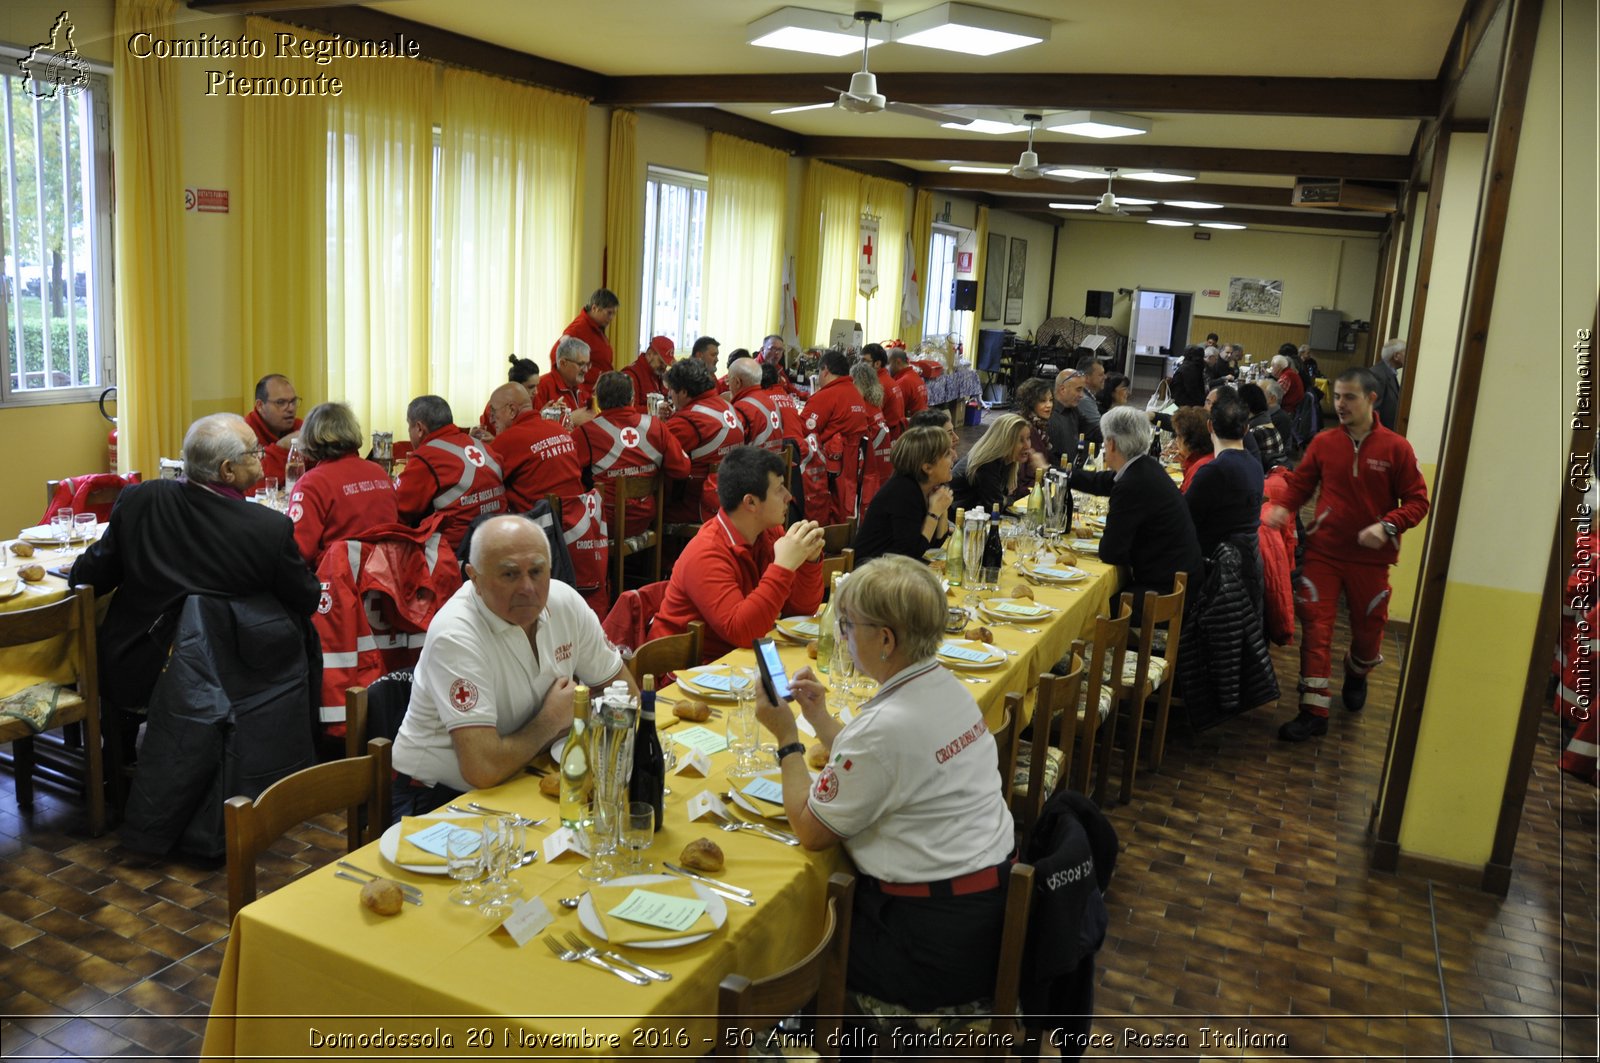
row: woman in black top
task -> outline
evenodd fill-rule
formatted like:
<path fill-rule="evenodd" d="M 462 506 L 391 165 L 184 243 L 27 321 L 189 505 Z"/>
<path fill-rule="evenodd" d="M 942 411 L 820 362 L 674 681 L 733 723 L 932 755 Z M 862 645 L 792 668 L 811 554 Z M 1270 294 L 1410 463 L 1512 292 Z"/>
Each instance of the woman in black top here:
<path fill-rule="evenodd" d="M 1179 406 L 1204 406 L 1207 390 L 1205 379 L 1204 349 L 1198 346 L 1190 346 L 1185 350 L 1182 361 L 1171 377 L 1171 400 Z"/>
<path fill-rule="evenodd" d="M 1246 405 L 1237 395 L 1224 388 L 1211 408 L 1211 429 L 1214 451 L 1213 459 L 1195 471 L 1185 497 L 1202 552 L 1209 560 L 1217 546 L 1226 539 L 1236 543 L 1245 557 L 1245 577 L 1251 584 L 1254 598 L 1260 602 L 1260 559 L 1258 535 L 1264 478 L 1261 462 L 1245 450 L 1242 443 L 1249 419 Z"/>
<path fill-rule="evenodd" d="M 885 554 L 900 554 L 922 560 L 926 551 L 942 542 L 948 534 L 949 508 L 954 495 L 949 484 L 955 456 L 946 429 L 934 427 L 915 427 L 904 433 L 893 445 L 890 458 L 896 474 L 886 481 L 871 500 L 853 545 L 856 565 Z"/>
<path fill-rule="evenodd" d="M 981 505 L 990 513 L 997 513 L 1031 485 L 1031 477 L 1019 488 L 1019 467 L 1026 466 L 1036 469 L 1045 467 L 1045 458 L 1031 449 L 1029 425 L 1025 419 L 1015 414 L 1003 414 L 994 420 L 970 452 L 956 463 L 952 484 L 956 507 L 970 511 Z"/>
<path fill-rule="evenodd" d="M 1108 410 L 1118 406 L 1128 404 L 1131 391 L 1131 382 L 1125 374 L 1112 373 L 1107 376 L 1101 391 L 1096 398 L 1098 408 L 1102 414 Z"/>
<path fill-rule="evenodd" d="M 1023 382 L 1017 389 L 1015 395 L 1019 414 L 1028 420 L 1030 429 L 1030 447 L 1041 454 L 1048 454 L 1050 449 L 1048 426 L 1053 409 L 1054 402 L 1051 382 L 1035 376 Z"/>

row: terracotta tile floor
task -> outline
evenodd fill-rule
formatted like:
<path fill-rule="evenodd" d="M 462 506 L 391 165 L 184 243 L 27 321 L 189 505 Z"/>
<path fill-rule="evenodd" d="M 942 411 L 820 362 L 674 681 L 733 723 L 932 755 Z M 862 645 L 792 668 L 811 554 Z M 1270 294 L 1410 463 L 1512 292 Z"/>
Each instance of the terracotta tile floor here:
<path fill-rule="evenodd" d="M 1542 729 L 1508 897 L 1367 870 L 1366 829 L 1389 729 L 1395 673 L 1391 667 L 1374 676 L 1371 704 L 1360 716 L 1336 709 L 1328 737 L 1295 747 L 1274 739 L 1287 710 L 1239 719 L 1190 746 L 1178 740 L 1161 775 L 1141 776 L 1134 802 L 1111 812 L 1124 848 L 1108 900 L 1112 925 L 1101 959 L 1096 1034 L 1113 1037 L 1117 1047 L 1088 1053 L 1133 1058 L 1317 1056 L 1338 1059 L 1461 1058 L 1594 1059 L 1596 1047 L 1596 792 L 1561 779 L 1553 767 L 1560 731 L 1552 716 Z M 43 788 L 31 816 L 18 813 L 9 773 L 0 780 L 0 1033 L 6 1058 L 182 1058 L 196 1055 L 227 933 L 223 870 L 136 856 L 108 837 L 87 838 L 79 804 Z M 264 891 L 341 850 L 341 823 L 330 819 L 299 829 L 260 864 Z M 1231 1044 L 1202 1044 L 1202 1026 L 1232 1035 L 1242 1027 L 1253 1037 Z M 1294 652 L 1277 652 L 1280 681 L 1290 691 L 1298 665 Z M 1125 1038 L 1185 1036 L 1187 1047 L 1155 1048 Z"/>

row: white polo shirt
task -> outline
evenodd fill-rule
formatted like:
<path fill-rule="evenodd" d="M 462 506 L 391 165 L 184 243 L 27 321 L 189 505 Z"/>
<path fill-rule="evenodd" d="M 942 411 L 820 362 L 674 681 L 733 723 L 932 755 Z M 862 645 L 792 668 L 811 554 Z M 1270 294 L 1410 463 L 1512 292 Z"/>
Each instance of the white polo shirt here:
<path fill-rule="evenodd" d="M 437 613 L 430 625 L 414 675 L 411 699 L 393 748 L 393 768 L 429 785 L 439 783 L 464 791 L 472 789 L 463 778 L 449 732 L 464 726 L 494 726 L 501 736 L 515 732 L 539 711 L 545 696 L 557 678 L 568 677 L 597 689 L 621 670 L 622 658 L 605 637 L 595 614 L 572 587 L 554 580 L 535 630 L 537 661 L 523 629 L 491 613 L 469 580 Z"/>
<path fill-rule="evenodd" d="M 844 846 L 862 872 L 888 882 L 921 883 L 954 878 L 1006 860 L 1013 847 L 1013 821 L 1001 790 L 997 748 L 977 705 L 961 682 L 931 659 L 906 668 L 888 679 L 835 738 L 830 761 L 813 785 L 808 804 L 820 822 L 844 839 Z"/>

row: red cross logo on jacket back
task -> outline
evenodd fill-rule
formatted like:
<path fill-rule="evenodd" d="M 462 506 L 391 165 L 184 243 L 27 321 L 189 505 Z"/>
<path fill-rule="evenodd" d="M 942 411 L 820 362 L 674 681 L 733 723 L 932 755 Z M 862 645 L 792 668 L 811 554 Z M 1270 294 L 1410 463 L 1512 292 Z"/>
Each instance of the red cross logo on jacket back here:
<path fill-rule="evenodd" d="M 485 457 L 481 450 L 474 446 L 470 445 L 464 449 L 463 453 L 467 461 L 475 467 L 482 467 L 485 461 Z"/>
<path fill-rule="evenodd" d="M 640 436 L 636 428 L 630 426 L 624 428 L 620 434 L 621 440 L 625 446 L 630 448 L 635 447 L 640 443 Z"/>
<path fill-rule="evenodd" d="M 722 421 L 729 429 L 739 428 L 739 422 L 737 416 L 731 408 L 724 411 L 722 415 Z"/>

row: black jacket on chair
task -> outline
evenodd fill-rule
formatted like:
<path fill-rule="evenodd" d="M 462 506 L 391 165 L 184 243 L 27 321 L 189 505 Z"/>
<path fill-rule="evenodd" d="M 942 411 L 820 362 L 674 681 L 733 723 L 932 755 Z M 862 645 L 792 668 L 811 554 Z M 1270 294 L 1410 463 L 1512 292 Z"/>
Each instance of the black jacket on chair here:
<path fill-rule="evenodd" d="M 193 596 L 184 602 L 173 638 L 173 649 L 150 695 L 146 731 L 121 833 L 122 842 L 141 852 L 164 854 L 174 849 L 213 859 L 225 853 L 223 803 L 232 796 L 256 797 L 273 782 L 315 763 L 313 730 L 321 684 L 321 654 L 310 622 L 289 615 L 271 595 L 260 594 L 239 599 Z"/>
<path fill-rule="evenodd" d="M 1188 614 L 1178 655 L 1176 692 L 1182 697 L 1190 726 L 1200 732 L 1249 710 L 1278 700 L 1280 692 L 1260 614 L 1259 595 L 1252 585 L 1248 559 L 1234 539 L 1224 539 L 1208 561 L 1208 575 L 1194 598 L 1194 611 Z"/>

